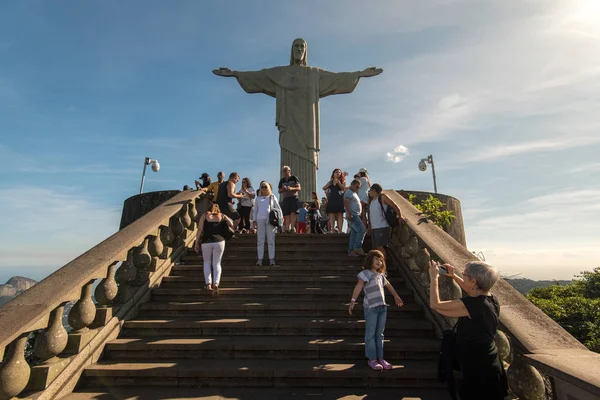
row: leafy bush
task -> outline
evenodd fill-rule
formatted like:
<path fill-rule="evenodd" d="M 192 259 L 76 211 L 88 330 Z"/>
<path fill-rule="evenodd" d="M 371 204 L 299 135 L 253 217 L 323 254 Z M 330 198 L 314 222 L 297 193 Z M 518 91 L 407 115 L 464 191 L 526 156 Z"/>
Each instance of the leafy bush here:
<path fill-rule="evenodd" d="M 428 219 L 444 230 L 445 230 L 451 225 L 452 221 L 456 218 L 453 211 L 445 209 L 445 205 L 441 201 L 430 194 L 428 198 L 417 203 L 415 194 L 410 194 L 408 200 Z"/>
<path fill-rule="evenodd" d="M 576 338 L 592 351 L 600 352 L 600 267 L 590 271 L 582 272 L 571 284 L 563 285 L 555 285 L 533 289 L 527 296 L 529 300 Z"/>

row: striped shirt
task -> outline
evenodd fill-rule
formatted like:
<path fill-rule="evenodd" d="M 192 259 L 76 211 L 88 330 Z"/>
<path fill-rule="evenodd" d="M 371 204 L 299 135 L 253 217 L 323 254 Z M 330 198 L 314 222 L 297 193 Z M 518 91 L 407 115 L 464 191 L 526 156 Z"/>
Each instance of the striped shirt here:
<path fill-rule="evenodd" d="M 385 276 L 385 275 L 365 269 L 357 275 L 357 278 L 365 282 L 364 289 L 364 297 L 363 306 L 365 309 L 379 306 L 386 305 L 385 301 L 384 286 L 389 283 Z"/>

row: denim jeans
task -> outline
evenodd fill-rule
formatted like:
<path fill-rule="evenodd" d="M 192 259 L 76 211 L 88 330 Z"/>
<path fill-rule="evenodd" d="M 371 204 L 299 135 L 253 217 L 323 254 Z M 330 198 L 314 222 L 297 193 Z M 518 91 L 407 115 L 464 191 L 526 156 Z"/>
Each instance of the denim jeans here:
<path fill-rule="evenodd" d="M 366 230 L 366 229 L 359 214 L 359 216 L 353 215 L 349 222 L 350 228 L 349 243 L 348 252 L 358 249 L 362 248 Z"/>
<path fill-rule="evenodd" d="M 375 360 L 383 358 L 384 332 L 387 316 L 387 306 L 379 306 L 371 308 L 364 308 L 365 328 L 365 355 L 368 360 Z"/>

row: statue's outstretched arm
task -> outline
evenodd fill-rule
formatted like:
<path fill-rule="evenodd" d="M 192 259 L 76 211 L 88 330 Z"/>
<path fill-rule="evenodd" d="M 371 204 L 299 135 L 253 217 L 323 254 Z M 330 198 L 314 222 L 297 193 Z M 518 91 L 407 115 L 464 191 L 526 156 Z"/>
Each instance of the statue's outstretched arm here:
<path fill-rule="evenodd" d="M 383 69 L 374 67 L 369 67 L 359 72 L 359 77 L 370 77 L 378 75 L 382 73 L 383 71 Z"/>
<path fill-rule="evenodd" d="M 230 77 L 236 77 L 238 76 L 237 71 L 235 71 L 225 67 L 220 67 L 219 69 L 215 69 L 212 71 L 215 75 L 219 76 Z"/>

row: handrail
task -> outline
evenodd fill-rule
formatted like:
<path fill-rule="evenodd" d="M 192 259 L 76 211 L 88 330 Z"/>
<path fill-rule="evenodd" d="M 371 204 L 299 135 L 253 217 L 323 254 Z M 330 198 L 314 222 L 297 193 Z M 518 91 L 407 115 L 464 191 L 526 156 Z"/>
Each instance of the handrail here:
<path fill-rule="evenodd" d="M 502 330 L 510 337 L 518 362 L 514 364 L 520 367 L 521 360 L 529 369 L 533 365 L 546 374 L 580 388 L 587 387 L 587 393 L 600 394 L 600 373 L 590 377 L 590 371 L 600 371 L 600 355 L 590 352 L 587 348 L 505 281 L 502 279 L 494 286 L 493 293 L 498 299 L 501 305 L 500 325 Z M 461 275 L 467 262 L 478 260 L 472 253 L 440 228 L 423 217 L 420 211 L 394 190 L 387 190 L 383 192 L 396 204 L 407 219 L 407 228 L 418 238 L 420 247 L 427 248 L 429 254 L 455 266 Z M 555 373 L 560 370 L 560 374 Z"/>
<path fill-rule="evenodd" d="M 23 332 L 28 332 L 46 327 L 50 312 L 63 302 L 78 298 L 82 287 L 91 280 L 104 278 L 108 264 L 118 260 L 125 260 L 128 250 L 132 247 L 140 244 L 149 233 L 159 225 L 168 225 L 169 218 L 179 212 L 182 206 L 198 196 L 197 192 L 185 192 L 179 194 L 122 230 L 117 232 L 53 273 L 43 280 L 7 303 L 0 308 L 0 348 L 4 348 Z"/>
<path fill-rule="evenodd" d="M 164 276 L 193 237 L 196 224 L 197 211 L 195 201 L 200 195 L 195 191 L 183 191 L 163 203 L 147 214 L 125 228 L 117 232 L 64 266 L 25 292 L 0 307 L 0 354 L 7 350 L 6 358 L 0 365 L 0 400 L 11 398 L 21 393 L 27 387 L 31 391 L 39 391 L 51 387 L 54 394 L 65 391 L 65 381 L 74 386 L 83 365 L 98 356 L 107 339 L 117 334 L 121 325 L 117 320 L 136 311 L 137 304 L 148 298 L 150 288 Z M 35 354 L 39 362 L 34 366 L 30 366 L 23 356 L 29 332 L 41 330 L 36 339 Z M 68 315 L 69 324 L 73 330 L 67 333 L 62 323 L 65 304 L 77 299 Z M 95 291 L 95 303 L 92 297 L 93 284 L 98 279 L 102 279 Z M 64 378 L 54 380 L 61 371 L 68 375 Z M 118 262 L 122 263 L 115 273 Z"/>

